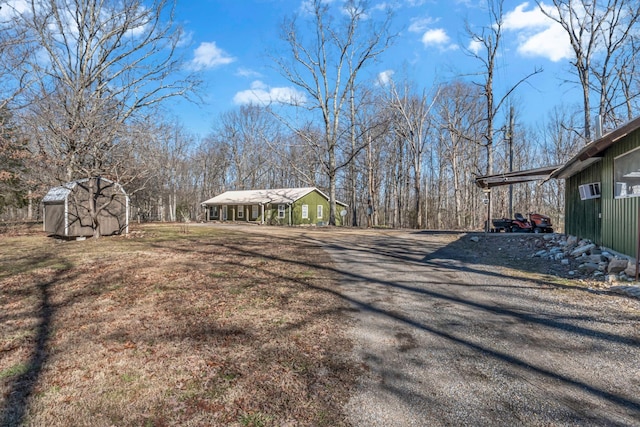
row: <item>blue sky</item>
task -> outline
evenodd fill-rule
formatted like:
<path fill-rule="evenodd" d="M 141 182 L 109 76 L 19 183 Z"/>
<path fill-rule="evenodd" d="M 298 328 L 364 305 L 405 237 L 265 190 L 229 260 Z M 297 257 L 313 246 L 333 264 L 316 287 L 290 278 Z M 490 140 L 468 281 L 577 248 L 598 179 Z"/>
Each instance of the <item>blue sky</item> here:
<path fill-rule="evenodd" d="M 175 18 L 185 31 L 183 54 L 189 69 L 198 71 L 205 83 L 201 96 L 204 103 L 195 105 L 179 100 L 170 102 L 170 110 L 188 129 L 201 137 L 207 134 L 220 114 L 247 103 L 290 96 L 298 90 L 277 71 L 268 55 L 285 46 L 279 37 L 282 21 L 294 14 L 304 15 L 305 0 L 179 0 L 177 4 Z M 482 71 L 481 63 L 468 55 L 468 51 L 476 49 L 465 32 L 465 22 L 478 31 L 491 24 L 483 0 L 369 0 L 371 8 L 370 17 L 376 19 L 384 8 L 391 7 L 395 14 L 393 25 L 399 35 L 377 63 L 370 63 L 360 76 L 370 80 L 372 85 L 381 78 L 402 79 L 405 75 L 421 89 L 429 89 L 440 83 L 452 80 L 461 75 L 469 76 Z M 567 37 L 554 22 L 539 11 L 535 1 L 505 0 L 503 42 L 497 63 L 495 90 L 497 98 L 517 81 L 537 68 L 545 69 L 518 89 L 515 102 L 525 123 L 532 126 L 540 125 L 554 106 L 564 103 L 578 104 L 580 94 L 575 85 L 562 84 L 563 80 L 572 79 L 570 64 L 571 52 Z M 19 10 L 26 5 L 26 0 L 9 0 Z M 345 0 L 323 0 L 338 8 Z"/>
<path fill-rule="evenodd" d="M 200 135 L 208 133 L 219 113 L 233 109 L 256 98 L 274 98 L 297 90 L 277 72 L 267 54 L 282 43 L 279 38 L 279 30 L 284 18 L 301 12 L 304 2 L 300 0 L 210 0 L 206 1 L 180 1 L 177 7 L 177 18 L 183 25 L 189 37 L 191 51 L 186 53 L 191 66 L 199 70 L 206 83 L 206 90 L 203 94 L 205 104 L 198 107 L 179 103 L 175 111 L 187 128 Z M 489 16 L 481 1 L 467 0 L 389 0 L 385 3 L 373 0 L 372 18 L 379 7 L 392 6 L 395 13 L 394 27 L 401 32 L 394 44 L 382 57 L 380 62 L 370 65 L 366 72 L 373 82 L 377 76 L 397 77 L 406 74 L 420 86 L 428 89 L 438 82 L 451 80 L 460 75 L 470 75 L 482 70 L 481 63 L 464 52 L 475 49 L 465 31 L 465 22 L 478 29 L 489 24 Z M 531 126 L 541 125 L 550 110 L 563 101 L 575 103 L 579 100 L 575 86 L 561 83 L 571 77 L 569 61 L 571 53 L 567 38 L 559 27 L 541 13 L 534 1 L 525 2 L 506 0 L 505 4 L 504 37 L 496 72 L 496 95 L 500 96 L 514 83 L 537 68 L 545 70 L 519 89 L 516 96 L 524 121 Z M 331 0 L 334 5 L 339 5 L 342 0 Z"/>

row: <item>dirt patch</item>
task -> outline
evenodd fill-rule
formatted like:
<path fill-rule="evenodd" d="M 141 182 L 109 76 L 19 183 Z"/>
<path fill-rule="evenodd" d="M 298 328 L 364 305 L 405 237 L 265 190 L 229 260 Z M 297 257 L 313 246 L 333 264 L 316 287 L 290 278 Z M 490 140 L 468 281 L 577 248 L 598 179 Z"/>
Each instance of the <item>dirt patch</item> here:
<path fill-rule="evenodd" d="M 16 233 L 4 237 L 0 255 L 1 312 L 0 317 L 0 394 L 2 398 L 2 425 L 240 425 L 247 426 L 290 425 L 344 425 L 342 405 L 358 372 L 346 358 L 351 345 L 344 337 L 346 304 L 329 292 L 335 278 L 322 268 L 327 256 L 316 246 L 282 237 L 253 235 L 226 229 L 151 226 L 140 228 L 128 236 L 68 242 L 51 239 L 39 233 Z"/>

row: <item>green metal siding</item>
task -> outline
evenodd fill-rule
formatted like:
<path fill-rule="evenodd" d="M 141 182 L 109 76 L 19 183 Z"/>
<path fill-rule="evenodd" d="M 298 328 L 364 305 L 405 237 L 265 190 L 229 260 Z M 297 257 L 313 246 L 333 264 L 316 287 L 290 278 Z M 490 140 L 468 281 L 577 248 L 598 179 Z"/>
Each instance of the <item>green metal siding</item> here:
<path fill-rule="evenodd" d="M 329 201 L 316 191 L 313 191 L 296 201 L 293 205 L 293 223 L 296 225 L 304 225 L 311 224 L 320 225 L 329 223 L 329 216 L 330 210 Z M 302 205 L 308 205 L 308 219 L 302 219 Z M 317 218 L 317 206 L 322 204 L 323 208 L 322 218 Z M 336 225 L 340 225 L 341 219 L 339 212 L 341 208 L 338 204 L 338 212 L 336 212 Z"/>
<path fill-rule="evenodd" d="M 284 203 L 285 207 L 284 218 L 278 218 L 279 208 L 280 203 L 269 203 L 264 206 L 264 220 L 262 217 L 262 206 L 258 206 L 258 215 L 254 218 L 252 215 L 252 205 L 223 205 L 218 205 L 218 215 L 213 215 L 213 208 L 209 207 L 208 216 L 210 220 L 222 220 L 222 210 L 226 206 L 227 212 L 227 221 L 262 222 L 271 225 L 325 225 L 329 223 L 330 206 L 328 201 L 319 191 L 314 190 L 292 203 Z M 342 225 L 342 217 L 338 214 L 346 207 L 338 204 L 336 215 L 336 225 Z M 308 205 L 308 218 L 302 219 L 302 205 Z M 322 218 L 317 218 L 318 206 L 322 206 Z M 241 210 L 244 214 L 242 218 L 237 215 Z"/>
<path fill-rule="evenodd" d="M 640 197 L 614 199 L 614 158 L 640 146 L 640 131 L 635 131 L 614 144 L 605 154 L 603 161 L 602 182 L 602 207 L 603 211 L 602 226 L 602 245 L 629 256 L 636 256 L 636 248 L 638 232 L 638 221 Z"/>
<path fill-rule="evenodd" d="M 570 235 L 579 236 L 582 238 L 589 239 L 598 244 L 602 244 L 601 232 L 602 220 L 600 217 L 601 212 L 602 198 L 581 200 L 578 188 L 580 185 L 597 182 L 601 182 L 602 172 L 602 162 L 598 162 L 566 180 L 566 194 L 565 205 L 566 209 L 565 218 L 567 218 L 565 230 L 566 234 Z M 601 187 L 605 184 L 603 181 Z"/>

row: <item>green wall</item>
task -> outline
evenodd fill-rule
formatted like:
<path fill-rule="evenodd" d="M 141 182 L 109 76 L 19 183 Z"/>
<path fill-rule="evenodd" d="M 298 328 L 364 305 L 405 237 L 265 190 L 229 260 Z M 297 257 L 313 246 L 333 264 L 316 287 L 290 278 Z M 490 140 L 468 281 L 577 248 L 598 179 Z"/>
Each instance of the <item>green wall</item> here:
<path fill-rule="evenodd" d="M 330 209 L 329 202 L 322 194 L 317 191 L 312 191 L 291 205 L 286 204 L 285 218 L 278 218 L 278 203 L 269 204 L 264 207 L 264 223 L 272 225 L 289 225 L 291 208 L 291 221 L 293 225 L 325 225 L 329 223 L 329 217 Z M 262 222 L 262 208 L 258 207 L 258 218 L 251 217 L 252 212 L 251 205 L 227 205 L 227 220 L 239 222 L 245 221 L 258 222 Z M 218 205 L 218 215 L 210 216 L 210 208 L 208 208 L 207 215 L 207 220 L 221 220 L 223 207 Z M 342 217 L 339 215 L 341 210 L 347 209 L 342 205 L 337 204 L 336 225 L 342 225 Z M 302 219 L 302 205 L 308 205 L 308 218 Z M 322 218 L 318 218 L 317 213 L 317 205 L 323 206 Z M 241 209 L 244 213 L 243 219 L 238 217 L 238 213 Z"/>
<path fill-rule="evenodd" d="M 329 222 L 329 214 L 330 210 L 329 201 L 317 191 L 313 191 L 291 204 L 291 221 L 293 225 L 327 225 Z M 285 225 L 289 225 L 289 212 L 290 206 L 288 205 L 283 219 L 278 218 L 278 204 L 265 206 L 265 222 L 269 224 Z M 337 204 L 336 221 L 336 225 L 341 225 L 341 218 L 339 213 L 344 207 Z M 302 205 L 308 205 L 308 218 L 302 219 Z M 317 218 L 317 208 L 318 204 L 323 206 L 322 218 Z"/>
<path fill-rule="evenodd" d="M 590 239 L 603 246 L 632 257 L 636 257 L 636 249 L 638 234 L 638 218 L 640 206 L 640 197 L 614 198 L 614 158 L 640 146 L 640 130 L 636 130 L 611 146 L 605 153 L 601 161 L 591 165 L 586 169 L 566 180 L 566 233 L 584 238 Z M 601 182 L 601 198 L 581 201 L 577 186 L 592 182 Z"/>
<path fill-rule="evenodd" d="M 636 248 L 638 232 L 639 197 L 635 197 L 614 199 L 614 158 L 640 146 L 640 130 L 632 133 L 615 144 L 606 152 L 603 160 L 602 189 L 602 208 L 603 212 L 602 229 L 602 245 L 632 257 L 636 256 Z"/>
<path fill-rule="evenodd" d="M 566 221 L 565 230 L 566 234 L 572 235 L 591 240 L 598 244 L 602 244 L 601 237 L 601 229 L 602 219 L 600 218 L 601 210 L 601 198 L 581 200 L 578 188 L 580 185 L 602 181 L 602 162 L 597 162 L 586 169 L 567 179 L 566 183 L 565 216 Z M 601 188 L 604 184 L 605 183 L 601 183 Z"/>

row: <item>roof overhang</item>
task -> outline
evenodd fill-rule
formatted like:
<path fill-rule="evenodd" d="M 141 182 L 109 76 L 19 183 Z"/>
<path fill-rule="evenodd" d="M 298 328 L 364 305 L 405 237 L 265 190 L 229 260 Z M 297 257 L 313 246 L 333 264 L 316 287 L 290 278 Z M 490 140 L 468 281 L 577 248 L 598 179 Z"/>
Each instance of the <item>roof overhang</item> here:
<path fill-rule="evenodd" d="M 587 168 L 588 166 L 601 160 L 606 150 L 621 139 L 640 128 L 640 117 L 631 120 L 587 145 L 582 149 L 570 160 L 563 166 L 554 172 L 551 177 L 561 179 L 566 179 Z"/>
<path fill-rule="evenodd" d="M 506 185 L 523 183 L 535 181 L 544 181 L 548 180 L 553 172 L 557 170 L 560 166 L 549 166 L 539 168 L 491 175 L 481 176 L 475 179 L 476 184 L 483 189 L 487 190 L 493 187 Z"/>
<path fill-rule="evenodd" d="M 244 205 L 256 204 L 260 205 L 273 204 L 292 204 L 315 190 L 328 201 L 330 197 L 315 187 L 304 187 L 302 188 L 288 188 L 261 190 L 250 190 L 228 191 L 205 201 L 200 203 L 202 207 L 207 206 Z M 348 207 L 345 203 L 336 200 L 337 205 Z"/>

